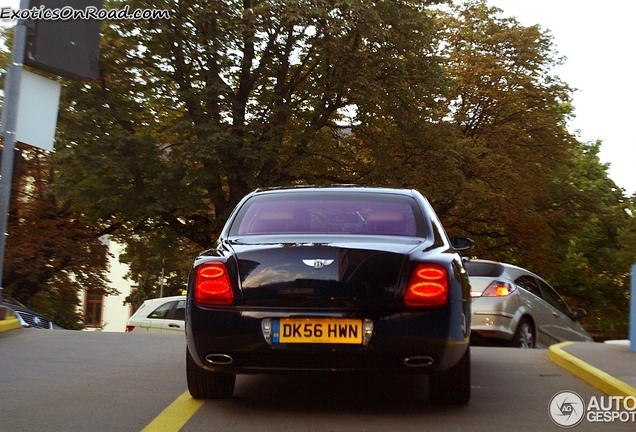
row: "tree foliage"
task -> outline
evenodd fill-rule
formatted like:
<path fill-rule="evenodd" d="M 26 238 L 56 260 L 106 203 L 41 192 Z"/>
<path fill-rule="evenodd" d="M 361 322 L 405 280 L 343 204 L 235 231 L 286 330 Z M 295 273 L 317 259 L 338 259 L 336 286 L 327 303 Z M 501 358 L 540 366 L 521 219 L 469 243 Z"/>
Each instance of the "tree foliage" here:
<path fill-rule="evenodd" d="M 558 259 L 559 266 L 544 266 L 546 277 L 551 277 L 557 287 L 573 303 L 594 312 L 589 324 L 604 330 L 612 331 L 627 335 L 627 318 L 629 314 L 630 268 L 636 261 L 636 245 L 634 213 L 635 196 L 630 201 L 607 175 L 607 165 L 601 164 L 598 155 L 602 142 L 595 142 L 581 145 L 572 152 L 571 166 L 556 179 L 550 200 L 550 212 L 560 217 L 553 219 L 551 226 L 554 234 L 552 245 L 555 255 Z"/>
<path fill-rule="evenodd" d="M 477 240 L 476 255 L 509 262 L 531 269 L 551 281 L 573 306 L 585 307 L 591 313 L 589 323 L 598 328 L 616 330 L 626 334 L 629 265 L 636 260 L 633 238 L 633 206 L 621 190 L 608 178 L 607 169 L 598 159 L 599 143 L 582 143 L 567 130 L 567 122 L 575 113 L 570 99 L 573 90 L 553 74 L 553 68 L 564 60 L 558 56 L 549 34 L 537 26 L 523 27 L 514 18 L 502 18 L 500 10 L 490 7 L 483 1 L 471 1 L 439 13 L 438 20 L 447 74 L 453 79 L 448 100 L 450 123 L 454 125 L 458 163 L 454 182 L 448 182 L 443 197 L 433 195 L 434 202 L 449 230 L 467 233 Z"/>
<path fill-rule="evenodd" d="M 169 7 L 172 17 L 165 21 L 113 23 L 105 29 L 102 50 L 102 68 L 99 82 L 69 86 L 62 121 L 67 125 L 60 140 L 65 146 L 57 161 L 63 167 L 57 186 L 60 194 L 73 199 L 87 215 L 111 227 L 139 230 L 156 228 L 158 223 L 203 247 L 210 247 L 230 210 L 247 193 L 256 187 L 308 183 L 356 182 L 368 168 L 364 153 L 343 137 L 343 124 L 380 114 L 394 106 L 412 107 L 427 102 L 432 105 L 441 90 L 437 61 L 433 55 L 432 23 L 416 2 L 404 1 L 230 1 L 130 2 L 134 8 Z M 347 116 L 346 108 L 359 110 Z"/>
<path fill-rule="evenodd" d="M 549 215 L 541 210 L 542 194 L 551 189 L 553 181 L 569 158 L 569 152 L 578 142 L 566 129 L 566 121 L 572 113 L 570 102 L 571 88 L 551 74 L 553 66 L 559 63 L 550 37 L 536 26 L 523 27 L 513 18 L 501 18 L 498 9 L 488 7 L 484 2 L 471 2 L 464 6 L 456 6 L 448 13 L 440 13 L 438 22 L 442 36 L 441 52 L 445 55 L 447 72 L 454 80 L 447 100 L 458 153 L 458 174 L 451 190 L 446 190 L 443 196 L 435 197 L 441 213 L 446 215 L 449 227 L 460 229 L 478 239 L 478 252 L 520 263 L 541 265 L 554 260 L 550 250 L 540 246 L 550 243 Z"/>
<path fill-rule="evenodd" d="M 122 241 L 127 245 L 125 252 L 118 259 L 129 266 L 129 271 L 126 277 L 136 281 L 136 288 L 128 297 L 124 300 L 137 308 L 145 299 L 165 296 L 180 295 L 186 287 L 185 282 L 188 277 L 192 264 L 193 257 L 200 251 L 200 247 L 194 245 L 186 239 L 178 236 L 165 228 L 163 232 L 154 231 L 152 236 L 135 236 Z"/>

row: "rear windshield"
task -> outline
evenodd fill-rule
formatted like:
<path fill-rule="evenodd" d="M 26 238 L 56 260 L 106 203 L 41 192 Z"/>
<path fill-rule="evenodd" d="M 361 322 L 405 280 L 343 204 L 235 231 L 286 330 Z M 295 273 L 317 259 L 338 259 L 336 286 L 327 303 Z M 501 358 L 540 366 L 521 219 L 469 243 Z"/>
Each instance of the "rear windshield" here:
<path fill-rule="evenodd" d="M 473 276 L 492 277 L 498 277 L 502 274 L 504 270 L 504 266 L 500 264 L 496 263 L 489 263 L 467 262 L 465 265 L 469 276 Z"/>
<path fill-rule="evenodd" d="M 248 200 L 240 210 L 230 229 L 230 235 L 249 235 L 293 233 L 302 234 L 365 234 L 425 237 L 424 221 L 423 216 L 415 200 L 408 196 L 385 194 L 359 193 L 297 193 L 260 194 Z"/>

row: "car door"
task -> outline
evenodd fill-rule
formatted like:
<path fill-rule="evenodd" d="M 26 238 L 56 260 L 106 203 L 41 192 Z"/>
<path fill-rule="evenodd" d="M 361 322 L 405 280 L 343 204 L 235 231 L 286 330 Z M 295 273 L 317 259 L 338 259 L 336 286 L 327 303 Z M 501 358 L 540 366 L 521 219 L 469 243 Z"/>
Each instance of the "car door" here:
<path fill-rule="evenodd" d="M 537 338 L 536 343 L 537 347 L 546 347 L 559 341 L 558 337 L 554 333 L 551 325 L 554 319 L 552 308 L 542 297 L 542 292 L 539 285 L 539 281 L 533 275 L 522 275 L 515 280 L 515 284 L 525 289 L 530 294 L 523 296 L 523 300 L 528 308 L 532 311 L 537 329 Z"/>
<path fill-rule="evenodd" d="M 145 318 L 141 322 L 141 328 L 146 329 L 150 333 L 162 333 L 164 326 L 172 311 L 176 305 L 178 301 L 170 301 L 160 305 L 155 309 Z"/>
<path fill-rule="evenodd" d="M 163 321 L 161 331 L 162 333 L 173 334 L 185 333 L 185 300 L 178 300 L 180 301 L 172 302 L 173 306 L 169 312 L 168 316 Z"/>
<path fill-rule="evenodd" d="M 552 309 L 551 312 L 553 318 L 549 324 L 551 334 L 560 341 L 588 341 L 589 337 L 578 323 L 571 318 L 571 311 L 565 302 L 553 288 L 541 279 L 537 279 L 541 289 L 543 297 Z"/>

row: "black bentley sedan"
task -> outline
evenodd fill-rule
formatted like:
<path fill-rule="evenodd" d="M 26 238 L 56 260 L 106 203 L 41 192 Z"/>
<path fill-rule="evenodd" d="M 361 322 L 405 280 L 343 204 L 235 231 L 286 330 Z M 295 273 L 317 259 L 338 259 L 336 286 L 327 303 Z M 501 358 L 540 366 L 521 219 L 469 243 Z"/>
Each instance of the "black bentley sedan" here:
<path fill-rule="evenodd" d="M 282 373 L 306 371 L 413 373 L 429 375 L 429 400 L 449 404 L 466 404 L 470 397 L 470 292 L 467 274 L 458 251 L 470 248 L 473 242 L 466 238 L 449 239 L 428 201 L 415 190 L 335 186 L 282 188 L 255 191 L 244 198 L 230 216 L 214 248 L 196 258 L 189 280 L 186 305 L 187 377 L 189 391 L 194 398 L 220 399 L 232 397 L 236 374 Z"/>

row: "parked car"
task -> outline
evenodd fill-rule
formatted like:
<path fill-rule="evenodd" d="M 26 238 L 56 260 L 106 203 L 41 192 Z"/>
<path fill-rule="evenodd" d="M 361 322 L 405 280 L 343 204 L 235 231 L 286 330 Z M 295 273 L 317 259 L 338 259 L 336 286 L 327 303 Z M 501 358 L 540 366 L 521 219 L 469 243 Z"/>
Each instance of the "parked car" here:
<path fill-rule="evenodd" d="M 472 300 L 471 339 L 474 344 L 500 344 L 523 348 L 544 348 L 561 341 L 592 341 L 591 337 L 584 329 L 578 321 L 586 315 L 586 311 L 582 309 L 571 310 L 560 296 L 545 280 L 528 270 L 509 264 L 484 260 L 470 260 L 465 264 L 469 274 Z"/>
<path fill-rule="evenodd" d="M 128 321 L 125 332 L 169 333 L 179 333 L 183 334 L 185 330 L 185 296 L 181 295 L 179 296 L 174 296 L 150 299 L 146 300 L 135 312 Z"/>
<path fill-rule="evenodd" d="M 11 297 L 3 295 L 3 301 L 2 305 L 12 310 L 23 328 L 54 329 L 64 329 L 56 325 L 47 317 L 26 307 L 26 306 Z"/>
<path fill-rule="evenodd" d="M 470 311 L 469 280 L 458 251 L 471 248 L 473 242 L 466 238 L 449 239 L 428 201 L 417 191 L 358 187 L 300 187 L 258 190 L 245 197 L 233 211 L 221 232 L 215 247 L 201 254 L 195 261 L 188 286 L 186 311 L 187 381 L 190 394 L 196 398 L 230 398 L 233 392 L 236 374 L 279 373 L 302 371 L 409 373 L 429 375 L 429 399 L 450 404 L 466 404 L 470 397 Z"/>

